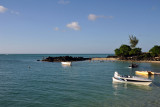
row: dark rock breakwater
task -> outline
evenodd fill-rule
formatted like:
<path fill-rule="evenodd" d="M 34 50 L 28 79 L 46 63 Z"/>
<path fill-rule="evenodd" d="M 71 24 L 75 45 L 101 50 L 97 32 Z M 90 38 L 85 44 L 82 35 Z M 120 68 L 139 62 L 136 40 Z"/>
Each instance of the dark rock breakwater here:
<path fill-rule="evenodd" d="M 50 57 L 50 56 L 46 58 L 41 61 L 54 62 L 58 62 L 71 61 L 79 61 L 92 60 L 89 58 L 78 57 L 66 56 L 52 57 Z"/>

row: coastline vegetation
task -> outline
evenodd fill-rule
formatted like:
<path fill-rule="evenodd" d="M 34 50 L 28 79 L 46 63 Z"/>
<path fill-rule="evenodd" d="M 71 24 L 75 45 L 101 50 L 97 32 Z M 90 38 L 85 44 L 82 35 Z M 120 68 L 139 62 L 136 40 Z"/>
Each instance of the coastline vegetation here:
<path fill-rule="evenodd" d="M 135 36 L 131 35 L 130 37 L 129 35 L 130 45 L 123 44 L 118 48 L 113 51 L 115 51 L 115 55 L 121 60 L 133 60 L 138 61 L 143 60 L 156 61 L 160 61 L 160 46 L 156 45 L 149 50 L 149 52 L 142 52 L 142 48 L 136 47 L 136 45 L 137 45 L 139 41 Z"/>

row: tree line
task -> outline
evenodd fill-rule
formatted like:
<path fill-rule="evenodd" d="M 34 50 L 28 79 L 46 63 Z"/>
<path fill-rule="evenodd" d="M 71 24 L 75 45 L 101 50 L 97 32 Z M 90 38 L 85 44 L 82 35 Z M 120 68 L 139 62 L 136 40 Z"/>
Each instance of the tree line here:
<path fill-rule="evenodd" d="M 156 45 L 149 50 L 149 52 L 142 52 L 142 48 L 139 48 L 135 46 L 137 45 L 139 41 L 135 36 L 131 35 L 130 37 L 129 35 L 130 45 L 123 44 L 118 48 L 113 51 L 115 51 L 115 55 L 122 59 L 132 59 L 130 58 L 137 60 L 156 60 L 155 57 L 160 57 L 160 46 Z"/>

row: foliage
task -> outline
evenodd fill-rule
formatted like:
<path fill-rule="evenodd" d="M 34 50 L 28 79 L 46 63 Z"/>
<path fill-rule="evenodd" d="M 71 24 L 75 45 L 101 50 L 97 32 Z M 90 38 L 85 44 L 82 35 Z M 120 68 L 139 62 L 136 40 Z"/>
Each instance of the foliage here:
<path fill-rule="evenodd" d="M 122 44 L 124 45 L 121 45 L 121 47 L 119 49 L 122 56 L 128 56 L 130 51 L 131 51 L 131 50 L 130 46 L 126 45 Z"/>
<path fill-rule="evenodd" d="M 140 55 L 142 53 L 141 48 L 136 48 L 132 49 L 129 53 L 129 55 L 134 56 Z"/>
<path fill-rule="evenodd" d="M 156 45 L 150 49 L 149 52 L 151 52 L 151 55 L 154 57 L 158 56 L 160 53 L 160 46 Z"/>
<path fill-rule="evenodd" d="M 117 56 L 121 56 L 120 49 L 116 49 L 114 50 L 115 52 L 116 57 Z"/>
<path fill-rule="evenodd" d="M 139 41 L 135 36 L 131 35 L 130 37 L 129 35 L 130 41 L 130 46 L 123 44 L 120 46 L 121 47 L 114 50 L 115 51 L 115 55 L 118 56 L 119 56 L 120 59 L 123 60 L 159 60 L 160 62 L 160 46 L 156 45 L 149 50 L 149 52 L 146 52 L 142 53 L 141 48 L 136 48 L 136 44 L 137 45 Z M 156 57 L 159 56 L 159 58 Z"/>
<path fill-rule="evenodd" d="M 130 42 L 131 46 L 130 44 L 131 48 L 135 48 L 139 41 L 135 36 L 131 35 L 130 37 L 129 35 Z"/>
<path fill-rule="evenodd" d="M 142 56 L 143 54 L 143 59 L 146 60 L 151 60 L 152 58 L 150 53 L 143 53 Z"/>

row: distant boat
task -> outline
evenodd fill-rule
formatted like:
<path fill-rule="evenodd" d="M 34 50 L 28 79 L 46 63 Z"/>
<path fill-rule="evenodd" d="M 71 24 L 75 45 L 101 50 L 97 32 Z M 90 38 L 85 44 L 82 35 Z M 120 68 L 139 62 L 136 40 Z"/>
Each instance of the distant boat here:
<path fill-rule="evenodd" d="M 152 82 L 152 80 L 138 77 L 134 76 L 122 76 L 117 73 L 119 72 L 115 72 L 114 75 L 114 77 L 112 77 L 114 83 L 115 82 L 119 82 L 126 83 L 130 83 L 142 85 L 150 85 Z"/>
<path fill-rule="evenodd" d="M 66 65 L 71 66 L 72 64 L 72 62 L 61 62 L 62 65 Z"/>
<path fill-rule="evenodd" d="M 129 68 L 135 68 L 139 66 L 136 64 L 131 63 L 133 64 L 129 65 Z"/>
<path fill-rule="evenodd" d="M 160 75 L 160 73 L 158 73 L 150 71 L 135 71 L 136 74 L 141 75 Z"/>

